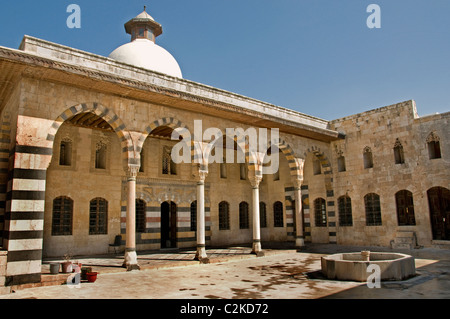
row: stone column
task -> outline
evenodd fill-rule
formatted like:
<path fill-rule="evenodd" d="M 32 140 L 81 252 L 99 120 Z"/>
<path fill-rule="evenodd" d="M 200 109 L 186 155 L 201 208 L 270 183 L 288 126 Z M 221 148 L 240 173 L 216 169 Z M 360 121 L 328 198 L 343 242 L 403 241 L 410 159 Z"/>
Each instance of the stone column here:
<path fill-rule="evenodd" d="M 296 245 L 297 249 L 300 249 L 305 246 L 304 239 L 303 223 L 302 204 L 302 200 L 301 185 L 303 181 L 303 179 L 297 179 L 294 181 L 295 203 L 295 213 L 296 219 L 295 217 L 296 225 Z"/>
<path fill-rule="evenodd" d="M 139 271 L 140 267 L 137 262 L 136 245 L 136 209 L 135 205 L 136 195 L 136 177 L 139 170 L 139 166 L 128 166 L 127 180 L 128 192 L 127 204 L 126 227 L 126 243 L 124 261 L 123 266 L 127 268 L 127 271 L 138 269 Z"/>
<path fill-rule="evenodd" d="M 205 228 L 205 199 L 204 182 L 208 172 L 199 168 L 194 168 L 195 170 L 194 175 L 197 181 L 197 249 L 195 259 L 203 263 L 208 263 L 209 261 L 206 253 Z"/>
<path fill-rule="evenodd" d="M 303 226 L 302 202 L 302 195 L 301 188 L 303 181 L 303 175 L 304 159 L 296 158 L 297 170 L 297 174 L 294 178 L 295 205 L 296 237 L 296 245 L 297 249 L 302 249 L 305 245 Z"/>
<path fill-rule="evenodd" d="M 256 254 L 259 257 L 264 256 L 264 252 L 262 250 L 261 245 L 260 222 L 260 217 L 259 194 L 259 185 L 262 179 L 262 176 L 254 175 L 249 177 L 250 182 L 252 186 L 252 204 L 253 226 L 253 235 L 252 254 Z"/>

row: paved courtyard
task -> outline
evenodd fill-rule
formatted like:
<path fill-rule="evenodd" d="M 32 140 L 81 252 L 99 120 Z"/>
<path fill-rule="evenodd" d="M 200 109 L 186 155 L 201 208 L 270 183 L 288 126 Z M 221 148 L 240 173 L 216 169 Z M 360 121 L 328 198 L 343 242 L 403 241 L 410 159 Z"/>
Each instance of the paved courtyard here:
<path fill-rule="evenodd" d="M 193 250 L 139 254 L 139 261 L 143 270 L 126 272 L 121 266 L 122 256 L 103 256 L 78 259 L 85 265 L 91 265 L 99 274 L 96 283 L 81 282 L 80 288 L 72 288 L 67 285 L 58 285 L 21 289 L 9 294 L 1 295 L 0 299 L 191 299 L 273 299 L 364 298 L 408 299 L 413 298 L 450 298 L 450 250 L 425 248 L 405 251 L 416 258 L 417 276 L 405 281 L 397 282 L 382 282 L 381 288 L 368 288 L 365 283 L 326 280 L 320 274 L 320 257 L 329 253 L 359 251 L 365 249 L 373 251 L 392 251 L 388 248 L 372 247 L 353 247 L 330 245 L 310 245 L 303 251 L 299 252 L 289 247 L 268 249 L 265 257 L 256 257 L 249 254 L 251 248 L 243 247 L 232 247 L 208 250 L 211 258 L 211 264 L 201 264 L 192 260 L 195 254 Z M 43 272 L 49 266 L 44 263 Z"/>

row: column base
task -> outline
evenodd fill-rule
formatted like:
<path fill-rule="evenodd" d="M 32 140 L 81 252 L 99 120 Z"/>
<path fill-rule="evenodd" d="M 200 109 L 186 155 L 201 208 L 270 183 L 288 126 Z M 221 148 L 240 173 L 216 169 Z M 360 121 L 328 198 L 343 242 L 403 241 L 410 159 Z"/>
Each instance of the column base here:
<path fill-rule="evenodd" d="M 263 257 L 265 256 L 265 252 L 261 250 L 259 251 L 253 251 L 250 253 L 256 255 L 256 257 Z"/>
<path fill-rule="evenodd" d="M 261 257 L 265 256 L 265 253 L 262 251 L 261 244 L 260 240 L 254 240 L 253 243 L 252 247 L 252 251 L 251 254 L 255 254 L 257 257 Z"/>
<path fill-rule="evenodd" d="M 203 264 L 206 264 L 210 262 L 208 256 L 207 258 L 206 250 L 204 245 L 198 245 L 197 248 L 196 255 L 194 259 L 195 260 L 199 261 Z"/>
<path fill-rule="evenodd" d="M 137 259 L 137 255 L 135 250 L 126 250 L 125 253 L 124 262 L 122 266 L 123 267 L 127 269 L 127 271 L 136 270 L 140 270 L 140 266 L 138 264 Z"/>
<path fill-rule="evenodd" d="M 305 249 L 305 242 L 303 237 L 297 237 L 296 240 L 295 245 L 298 251 L 301 250 Z"/>

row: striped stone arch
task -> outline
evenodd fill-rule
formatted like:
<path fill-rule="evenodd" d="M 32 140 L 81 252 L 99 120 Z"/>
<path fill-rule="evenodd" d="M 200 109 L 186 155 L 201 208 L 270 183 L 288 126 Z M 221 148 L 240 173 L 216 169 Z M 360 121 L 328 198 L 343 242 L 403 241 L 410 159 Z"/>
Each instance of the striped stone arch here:
<path fill-rule="evenodd" d="M 318 147 L 312 146 L 313 147 L 306 149 L 308 150 L 304 153 L 305 159 L 308 154 L 308 153 L 312 153 L 319 159 L 322 169 L 323 172 L 325 176 L 325 186 L 327 191 L 332 191 L 332 169 L 331 162 L 325 154 Z"/>
<path fill-rule="evenodd" d="M 167 126 L 173 129 L 180 128 L 184 128 L 189 130 L 187 126 L 182 122 L 172 117 L 165 117 L 160 119 L 159 119 L 152 122 L 145 128 L 145 132 L 148 134 L 142 134 L 137 143 L 136 147 L 136 151 L 139 153 L 141 152 L 143 145 L 148 135 L 154 130 L 159 127 L 166 126 Z"/>
<path fill-rule="evenodd" d="M 122 121 L 113 110 L 95 102 L 90 102 L 88 103 L 83 103 L 70 107 L 59 116 L 53 123 L 47 136 L 47 140 L 53 142 L 55 139 L 56 134 L 61 125 L 68 119 L 78 114 L 90 112 L 105 120 L 112 128 L 119 138 L 122 148 L 122 158 L 128 162 L 134 158 L 134 151 L 133 142 L 130 135 L 126 130 L 125 124 Z"/>
<path fill-rule="evenodd" d="M 303 175 L 303 170 L 296 159 L 295 154 L 293 150 L 289 144 L 281 138 L 275 143 L 274 144 L 271 140 L 268 145 L 268 149 L 273 146 L 275 146 L 280 149 L 283 154 L 284 154 L 289 166 L 290 172 L 291 177 L 302 177 Z"/>

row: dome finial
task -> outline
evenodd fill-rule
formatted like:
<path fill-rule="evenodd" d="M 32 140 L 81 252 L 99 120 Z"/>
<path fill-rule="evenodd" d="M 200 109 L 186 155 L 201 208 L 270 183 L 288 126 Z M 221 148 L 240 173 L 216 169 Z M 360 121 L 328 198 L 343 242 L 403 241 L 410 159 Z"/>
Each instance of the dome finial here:
<path fill-rule="evenodd" d="M 146 5 L 144 5 L 144 13 L 146 10 Z"/>

